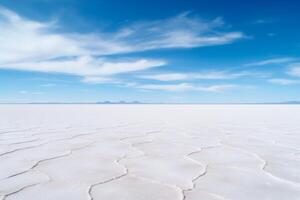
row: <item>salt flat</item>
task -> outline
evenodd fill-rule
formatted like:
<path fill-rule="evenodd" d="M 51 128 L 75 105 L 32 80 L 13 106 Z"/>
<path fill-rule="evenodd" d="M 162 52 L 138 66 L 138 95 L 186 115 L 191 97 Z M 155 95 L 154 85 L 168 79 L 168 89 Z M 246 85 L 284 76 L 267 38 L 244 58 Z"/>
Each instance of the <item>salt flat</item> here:
<path fill-rule="evenodd" d="M 0 199 L 13 200 L 104 200 L 218 200 L 300 200 L 300 106 L 294 105 L 0 105 Z"/>

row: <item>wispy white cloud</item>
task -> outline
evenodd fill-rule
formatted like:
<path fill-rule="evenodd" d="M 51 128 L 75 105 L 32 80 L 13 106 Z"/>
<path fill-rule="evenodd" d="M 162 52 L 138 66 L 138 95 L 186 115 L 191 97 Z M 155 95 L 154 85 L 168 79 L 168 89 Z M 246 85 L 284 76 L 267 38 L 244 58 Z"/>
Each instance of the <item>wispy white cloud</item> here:
<path fill-rule="evenodd" d="M 70 56 L 79 55 L 84 53 L 82 49 L 71 39 L 62 35 L 54 33 L 50 33 L 52 27 L 52 23 L 42 23 L 25 19 L 10 11 L 4 8 L 0 8 L 0 62 L 1 66 L 13 62 L 33 61 L 46 59 L 58 57 L 63 56 Z"/>
<path fill-rule="evenodd" d="M 292 76 L 300 77 L 300 63 L 293 63 L 289 65 L 288 68 L 287 74 L 291 75 Z"/>
<path fill-rule="evenodd" d="M 133 86 L 140 89 L 153 90 L 172 91 L 193 91 L 212 92 L 218 92 L 222 91 L 236 87 L 235 85 L 228 84 L 220 85 L 202 86 L 192 84 L 188 83 L 182 83 L 178 84 L 151 84 L 139 85 Z"/>
<path fill-rule="evenodd" d="M 14 63 L 6 64 L 4 68 L 9 68 L 19 70 L 25 70 L 43 72 L 58 73 L 62 73 L 81 76 L 90 76 L 94 77 L 99 76 L 99 77 L 116 75 L 116 74 L 125 73 L 144 70 L 155 67 L 158 67 L 166 64 L 166 62 L 161 60 L 150 60 L 142 59 L 123 61 L 112 61 L 102 58 L 97 58 L 89 56 L 83 56 L 60 60 L 48 60 L 36 62 L 28 62 Z"/>
<path fill-rule="evenodd" d="M 106 81 L 115 74 L 146 70 L 150 68 L 165 65 L 166 61 L 139 58 L 126 61 L 121 59 L 113 60 L 105 58 L 106 55 L 112 55 L 156 49 L 171 48 L 187 48 L 216 45 L 228 44 L 244 37 L 243 32 L 232 32 L 222 30 L 224 26 L 224 22 L 219 18 L 209 21 L 203 20 L 196 16 L 185 13 L 172 18 L 162 20 L 138 22 L 120 28 L 116 32 L 81 33 L 66 33 L 54 31 L 57 25 L 53 22 L 39 22 L 22 17 L 15 13 L 0 6 L 0 68 L 20 70 L 26 70 L 42 72 L 63 73 L 83 76 L 87 82 L 101 79 Z"/>
<path fill-rule="evenodd" d="M 256 62 L 245 64 L 245 66 L 261 66 L 275 64 L 282 64 L 292 62 L 298 59 L 290 57 L 283 57 L 281 58 L 276 58 L 263 60 Z"/>
<path fill-rule="evenodd" d="M 281 85 L 291 85 L 300 84 L 300 79 L 290 78 L 272 78 L 274 79 L 269 79 L 268 82 Z M 287 69 L 286 74 L 293 77 L 300 77 L 300 63 L 298 62 L 291 63 L 287 65 Z"/>
<path fill-rule="evenodd" d="M 34 91 L 21 90 L 20 92 L 19 90 L 19 93 L 25 95 L 26 94 L 39 95 L 44 94 L 44 92 Z"/>
<path fill-rule="evenodd" d="M 224 22 L 220 18 L 210 21 L 205 21 L 197 17 L 189 15 L 185 13 L 175 17 L 163 20 L 140 22 L 128 25 L 115 32 L 102 32 L 85 34 L 73 33 L 59 33 L 54 31 L 56 26 L 55 22 L 44 23 L 31 20 L 21 17 L 15 13 L 0 6 L 0 34 L 1 38 L 0 49 L 0 63 L 12 62 L 36 59 L 37 60 L 49 59 L 58 57 L 92 55 L 107 55 L 124 53 L 142 51 L 153 49 L 170 48 L 186 48 L 203 46 L 227 44 L 244 37 L 243 33 L 239 32 L 226 32 L 219 30 L 224 26 Z"/>
<path fill-rule="evenodd" d="M 53 87 L 57 86 L 57 84 L 51 83 L 47 83 L 45 84 L 40 85 L 43 87 Z"/>
<path fill-rule="evenodd" d="M 189 75 L 188 74 L 180 73 L 165 73 L 163 74 L 157 74 L 145 75 L 139 76 L 139 78 L 146 79 L 162 81 L 171 81 L 184 80 L 188 79 Z"/>
<path fill-rule="evenodd" d="M 285 85 L 289 85 L 300 84 L 300 80 L 291 79 L 287 79 L 278 78 L 274 79 L 270 79 L 267 81 L 274 84 Z"/>
<path fill-rule="evenodd" d="M 228 79 L 233 79 L 248 76 L 254 75 L 254 73 L 247 72 L 243 72 L 233 73 L 222 71 L 208 71 L 210 72 L 194 73 L 166 73 L 154 74 L 139 76 L 139 78 L 154 80 L 161 81 L 170 81 L 189 80 L 195 79 L 204 80 L 209 80 Z"/>
<path fill-rule="evenodd" d="M 194 16 L 190 16 L 189 13 L 184 13 L 175 17 L 163 20 L 138 22 L 128 26 L 120 30 L 117 34 L 117 39 L 124 41 L 128 41 L 135 49 L 144 50 L 166 48 L 186 48 L 206 46 L 227 44 L 246 36 L 241 32 L 227 32 L 221 31 L 224 25 L 224 21 L 220 18 L 210 21 L 206 21 Z"/>
<path fill-rule="evenodd" d="M 124 59 L 124 54 L 134 52 L 138 52 L 158 49 L 175 48 L 191 48 L 207 46 L 228 44 L 245 37 L 242 32 L 226 31 L 225 24 L 221 18 L 208 21 L 203 20 L 196 16 L 185 13 L 168 19 L 152 21 L 141 21 L 121 27 L 113 32 L 107 32 L 103 31 L 95 33 L 72 33 L 56 32 L 56 22 L 39 22 L 22 17 L 13 12 L 0 6 L 0 69 L 10 69 L 26 71 L 32 71 L 48 73 L 62 73 L 81 77 L 82 82 L 89 83 L 97 83 L 116 84 L 128 87 L 147 90 L 179 91 L 220 92 L 237 86 L 228 84 L 203 86 L 188 83 L 170 84 L 141 84 L 133 81 L 127 82 L 117 78 L 118 74 L 130 73 L 146 70 L 166 65 L 168 62 L 163 59 L 128 58 Z M 206 72 L 204 73 L 172 73 L 145 75 L 139 78 L 165 81 L 199 79 L 230 79 L 245 76 L 245 72 L 239 73 L 215 72 Z M 32 92 L 23 90 L 18 93 L 23 94 L 42 94 L 42 92 Z M 49 87 L 54 86 L 53 84 L 44 84 L 43 87 Z M 114 55 L 113 58 L 107 55 Z"/>
<path fill-rule="evenodd" d="M 121 83 L 120 80 L 118 80 L 112 77 L 98 76 L 85 76 L 82 80 L 82 82 L 86 83 L 95 84 L 103 84 L 101 83 L 108 84 L 117 84 Z"/>

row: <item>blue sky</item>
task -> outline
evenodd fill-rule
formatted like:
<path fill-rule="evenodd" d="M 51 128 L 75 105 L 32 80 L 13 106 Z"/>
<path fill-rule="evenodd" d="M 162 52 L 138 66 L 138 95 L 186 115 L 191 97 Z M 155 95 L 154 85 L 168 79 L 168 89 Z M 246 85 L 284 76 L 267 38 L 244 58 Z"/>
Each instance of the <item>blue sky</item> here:
<path fill-rule="evenodd" d="M 99 1 L 91 0 L 1 0 L 0 8 L 0 103 L 35 102 L 80 102 L 115 101 L 170 102 L 175 103 L 226 103 L 275 102 L 300 100 L 300 15 L 298 11 L 300 2 L 291 0 L 281 1 L 236 1 L 232 0 L 190 1 L 147 1 L 129 0 L 125 2 L 120 0 Z"/>

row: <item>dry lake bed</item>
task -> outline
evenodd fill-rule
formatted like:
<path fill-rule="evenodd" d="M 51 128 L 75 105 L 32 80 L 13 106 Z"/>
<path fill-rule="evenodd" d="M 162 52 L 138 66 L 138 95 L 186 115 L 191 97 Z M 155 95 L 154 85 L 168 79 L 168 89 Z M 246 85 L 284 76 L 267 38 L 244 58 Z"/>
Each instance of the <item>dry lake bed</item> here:
<path fill-rule="evenodd" d="M 0 199 L 11 200 L 284 200 L 300 200 L 300 106 L 294 105 L 0 105 Z"/>

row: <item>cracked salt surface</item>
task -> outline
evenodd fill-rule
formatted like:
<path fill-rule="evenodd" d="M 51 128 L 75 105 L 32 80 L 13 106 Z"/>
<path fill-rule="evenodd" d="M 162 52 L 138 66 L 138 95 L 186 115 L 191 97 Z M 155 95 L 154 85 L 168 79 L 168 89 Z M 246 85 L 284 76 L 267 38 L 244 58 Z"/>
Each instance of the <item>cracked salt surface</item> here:
<path fill-rule="evenodd" d="M 78 200 L 95 200 L 100 199 L 121 200 L 197 200 L 201 199 L 210 200 L 265 200 L 300 199 L 300 106 L 293 105 L 147 105 L 0 105 L 0 200 L 63 200 L 67 199 Z"/>

